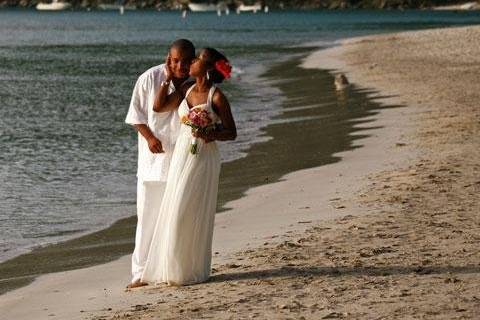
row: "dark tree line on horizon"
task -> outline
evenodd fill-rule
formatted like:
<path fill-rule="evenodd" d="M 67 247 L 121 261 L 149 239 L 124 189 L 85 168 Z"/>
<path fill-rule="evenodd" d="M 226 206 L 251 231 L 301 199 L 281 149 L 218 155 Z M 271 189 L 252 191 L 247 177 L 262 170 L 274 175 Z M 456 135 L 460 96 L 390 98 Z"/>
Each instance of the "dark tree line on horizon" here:
<path fill-rule="evenodd" d="M 264 0 L 260 2 L 264 5 L 268 5 L 270 9 L 353 9 L 357 8 L 372 9 L 404 9 L 425 8 L 463 3 L 468 1 L 456 0 Z M 125 5 L 134 6 L 140 9 L 146 9 L 153 8 L 166 10 L 177 9 L 188 4 L 189 0 L 61 0 L 66 2 L 71 3 L 73 7 L 80 8 L 94 8 L 101 4 L 116 4 L 120 3 Z M 0 0 L 0 7 L 33 7 L 40 2 L 51 2 L 51 0 Z M 233 8 L 242 2 L 246 4 L 252 4 L 258 1 L 253 0 L 224 0 L 223 1 Z M 201 3 L 217 2 L 219 1 L 197 0 L 192 0 L 192 2 Z"/>

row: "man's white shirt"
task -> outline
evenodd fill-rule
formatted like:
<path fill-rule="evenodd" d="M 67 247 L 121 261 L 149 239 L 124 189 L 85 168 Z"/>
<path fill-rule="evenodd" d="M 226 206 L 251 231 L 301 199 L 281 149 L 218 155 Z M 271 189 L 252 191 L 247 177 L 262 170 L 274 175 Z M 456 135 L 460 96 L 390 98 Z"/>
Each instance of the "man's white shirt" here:
<path fill-rule="evenodd" d="M 137 175 L 138 179 L 145 181 L 166 181 L 168 169 L 180 126 L 180 121 L 177 110 L 169 112 L 158 113 L 153 111 L 153 105 L 156 92 L 162 82 L 166 80 L 165 67 L 165 63 L 151 68 L 143 73 L 138 79 L 134 88 L 128 112 L 126 117 L 125 122 L 132 125 L 139 124 L 146 124 L 152 132 L 161 142 L 165 153 L 152 153 L 149 148 L 146 139 L 138 132 L 138 166 Z M 170 82 L 169 94 L 176 89 Z"/>

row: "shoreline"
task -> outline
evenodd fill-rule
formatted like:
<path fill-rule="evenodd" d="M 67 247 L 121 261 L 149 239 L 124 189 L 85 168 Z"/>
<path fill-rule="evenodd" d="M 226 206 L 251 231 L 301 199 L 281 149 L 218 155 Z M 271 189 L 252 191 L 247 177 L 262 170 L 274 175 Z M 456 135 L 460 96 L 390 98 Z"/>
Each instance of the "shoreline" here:
<path fill-rule="evenodd" d="M 137 217 L 136 213 L 119 218 L 104 226 L 78 234 L 68 239 L 36 246 L 14 256 L 0 263 L 0 296 L 4 293 L 29 284 L 37 277 L 45 274 L 79 269 L 110 262 L 132 252 Z M 227 187 L 220 190 L 217 208 L 217 213 L 227 210 L 224 205 L 228 200 L 239 198 L 248 187 L 242 185 L 241 189 L 230 192 Z M 233 165 L 247 156 L 243 155 L 222 163 L 222 167 Z M 249 81 L 258 81 L 259 75 L 263 73 L 256 71 L 250 75 Z M 264 135 L 263 129 L 270 124 L 267 120 L 258 130 L 258 137 Z M 241 151 L 243 153 L 247 153 L 251 146 Z M 296 49 L 287 49 L 288 52 L 294 52 Z M 53 265 L 48 262 L 58 259 Z M 251 144 L 259 143 L 265 140 L 260 139 L 259 141 Z M 41 263 L 35 266 L 36 261 Z M 227 180 L 231 180 L 227 174 Z M 219 183 L 225 183 L 222 179 Z"/>
<path fill-rule="evenodd" d="M 310 96 L 305 99 L 281 83 L 275 84 L 280 79 L 298 77 L 298 82 L 311 77 L 329 87 L 333 81 L 326 71 L 319 75 L 316 71 L 297 77 L 300 72 L 296 66 L 299 62 L 298 58 L 282 59 L 276 67 L 272 66 L 258 81 L 273 81 L 273 86 L 289 95 L 293 96 L 293 102 L 283 102 L 278 115 L 271 120 L 269 125 L 260 130 L 263 135 L 271 137 L 276 141 L 269 140 L 253 144 L 248 150 L 248 156 L 223 164 L 221 173 L 218 212 L 231 209 L 225 203 L 242 197 L 249 188 L 278 181 L 286 173 L 339 161 L 339 157 L 332 155 L 336 152 L 356 148 L 351 145 L 356 138 L 348 136 L 350 131 L 356 131 L 347 120 L 374 114 L 377 107 L 376 103 L 366 108 L 357 108 L 336 114 L 337 105 L 335 93 L 331 92 L 324 97 L 326 111 L 320 108 L 294 109 L 295 105 L 311 105 L 318 102 Z M 0 264 L 0 272 L 3 276 L 3 287 L 0 293 L 26 285 L 42 274 L 79 269 L 113 261 L 133 251 L 133 244 L 136 215 L 116 221 L 105 229 L 63 242 L 46 246 L 9 260 Z M 296 139 L 285 135 L 286 128 L 295 132 L 302 129 L 303 125 L 310 127 L 305 134 L 316 136 L 323 150 L 318 153 L 311 154 L 312 145 L 308 143 L 297 144 L 294 151 L 290 146 L 296 143 Z M 324 114 L 331 114 L 336 122 L 329 125 L 314 120 Z M 359 99 L 358 104 L 362 103 L 369 104 L 362 93 L 358 94 L 352 91 L 350 99 L 355 100 Z M 316 130 L 319 125 L 331 132 L 331 137 L 325 137 Z M 310 51 L 307 47 L 291 50 L 301 55 Z M 289 152 L 297 152 L 299 162 L 290 156 Z M 342 101 L 341 109 L 345 109 L 346 101 Z M 272 155 L 268 159 L 264 158 L 266 153 Z M 248 163 L 257 163 L 255 167 L 249 166 Z M 315 92 L 315 85 L 308 90 Z M 238 172 L 242 172 L 242 178 L 238 178 Z M 290 70 L 285 74 L 284 68 Z"/>
<path fill-rule="evenodd" d="M 349 215 L 355 210 L 356 204 L 347 200 L 349 194 L 355 192 L 364 175 L 358 175 L 359 171 L 367 169 L 371 171 L 380 170 L 372 161 L 372 148 L 365 147 L 359 148 L 361 143 L 366 144 L 378 134 L 377 129 L 367 130 L 372 124 L 379 125 L 383 122 L 394 122 L 392 118 L 385 117 L 381 120 L 376 119 L 376 111 L 358 119 L 350 134 L 350 150 L 332 154 L 337 159 L 323 161 L 326 165 L 298 171 L 285 175 L 280 174 L 276 179 L 280 181 L 250 188 L 245 196 L 237 200 L 231 201 L 226 205 L 232 210 L 217 215 L 214 238 L 214 252 L 221 252 L 213 258 L 214 267 L 235 260 L 234 253 L 244 250 L 251 250 L 264 244 L 268 238 L 273 243 L 283 240 L 286 234 L 305 231 L 310 225 L 321 220 Z M 124 284 L 129 278 L 129 255 L 109 263 L 83 269 L 44 275 L 38 278 L 31 285 L 7 293 L 1 296 L 2 304 L 10 307 L 11 313 L 7 313 L 8 317 L 18 319 L 26 318 L 33 312 L 54 318 L 84 318 L 85 314 L 82 310 L 92 314 L 104 312 L 109 308 L 121 308 L 126 303 L 145 303 L 150 300 L 143 293 L 139 296 L 125 295 L 122 290 Z M 45 307 L 40 311 L 40 306 L 44 306 L 65 296 L 65 290 L 72 294 L 76 287 L 76 304 L 70 304 L 69 310 L 53 307 L 47 311 Z M 310 184 L 312 175 L 330 181 L 322 195 L 318 198 L 318 190 L 306 190 L 301 186 Z M 19 298 L 33 302 L 31 309 L 15 310 L 11 308 Z M 284 196 L 290 194 L 292 181 L 298 187 L 296 199 L 289 199 Z M 83 283 L 85 279 L 94 279 L 107 288 L 90 288 L 91 283 Z M 345 176 L 356 181 L 342 187 L 342 180 Z M 63 289 L 54 289 L 65 280 L 67 283 Z M 383 142 L 392 143 L 397 138 L 390 140 L 383 136 Z M 255 222 L 253 227 L 246 222 L 250 219 Z M 99 273 L 106 277 L 100 279 L 95 276 Z M 380 143 L 374 147 L 381 153 Z M 264 152 L 259 152 L 259 156 L 264 157 Z M 262 217 L 258 216 L 257 212 L 262 212 Z M 114 268 L 117 272 L 107 272 Z M 386 110 L 395 113 L 396 109 Z M 284 113 L 292 112 L 288 109 Z"/>

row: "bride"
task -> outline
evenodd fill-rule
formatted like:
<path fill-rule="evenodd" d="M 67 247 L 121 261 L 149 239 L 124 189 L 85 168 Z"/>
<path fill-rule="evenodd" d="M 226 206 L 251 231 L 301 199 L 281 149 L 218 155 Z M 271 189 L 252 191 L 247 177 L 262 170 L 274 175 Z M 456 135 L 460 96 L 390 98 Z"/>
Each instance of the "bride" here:
<path fill-rule="evenodd" d="M 168 174 L 167 183 L 141 282 L 158 283 L 164 282 L 170 285 L 187 285 L 206 281 L 209 277 L 211 268 L 213 227 L 216 209 L 220 166 L 220 158 L 215 140 L 234 140 L 236 136 L 236 128 L 227 97 L 214 85 L 229 77 L 231 68 L 226 57 L 213 48 L 204 48 L 192 62 L 189 75 L 195 78 L 195 84 L 186 84 L 181 88 L 168 96 L 169 81 L 172 75 L 167 66 L 167 81 L 162 83 L 155 99 L 154 108 L 155 112 L 165 112 L 177 109 L 181 120 L 188 119 L 189 113 L 203 111 L 215 125 L 215 129 L 208 131 L 195 131 L 188 125 L 183 122 L 177 139 Z M 192 139 L 197 141 L 196 148 L 192 149 Z M 166 66 L 170 65 L 168 56 Z"/>

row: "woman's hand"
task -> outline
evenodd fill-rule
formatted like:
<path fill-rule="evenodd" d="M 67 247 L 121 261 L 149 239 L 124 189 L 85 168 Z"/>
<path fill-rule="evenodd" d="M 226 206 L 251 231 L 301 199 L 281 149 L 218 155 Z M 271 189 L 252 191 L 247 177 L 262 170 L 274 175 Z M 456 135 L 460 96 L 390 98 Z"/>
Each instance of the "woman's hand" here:
<path fill-rule="evenodd" d="M 171 60 L 170 53 L 168 53 L 168 54 L 165 61 L 165 67 L 166 81 L 171 81 L 173 78 L 173 72 L 171 68 Z"/>
<path fill-rule="evenodd" d="M 211 142 L 215 140 L 213 132 L 204 133 L 200 131 L 193 130 L 192 134 L 193 134 L 194 137 L 200 138 L 202 139 L 207 143 Z"/>

